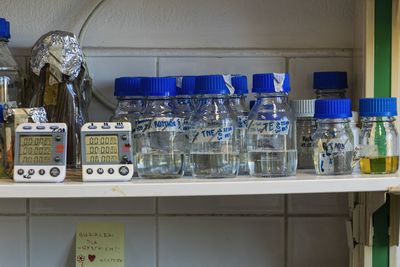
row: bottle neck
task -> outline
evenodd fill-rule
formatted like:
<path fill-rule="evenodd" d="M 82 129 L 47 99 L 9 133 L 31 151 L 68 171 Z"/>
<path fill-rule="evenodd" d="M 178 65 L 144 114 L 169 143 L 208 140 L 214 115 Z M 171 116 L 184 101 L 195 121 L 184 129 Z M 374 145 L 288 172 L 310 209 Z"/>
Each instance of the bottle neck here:
<path fill-rule="evenodd" d="M 317 119 L 317 123 L 318 127 L 334 127 L 339 129 L 347 127 L 349 127 L 350 118 L 336 118 L 334 119 Z"/>
<path fill-rule="evenodd" d="M 391 116 L 385 116 L 381 117 L 375 116 L 377 117 L 361 117 L 361 119 L 362 123 L 366 123 L 379 122 L 393 122 L 395 121 L 395 117 Z"/>
<path fill-rule="evenodd" d="M 232 95 L 230 98 L 230 103 L 236 105 L 240 105 L 244 103 L 245 103 L 246 100 L 246 96 L 244 95 Z"/>
<path fill-rule="evenodd" d="M 280 103 L 287 103 L 288 101 L 288 93 L 259 93 L 261 94 L 257 94 L 257 101 L 261 101 L 263 103 L 275 102 Z"/>

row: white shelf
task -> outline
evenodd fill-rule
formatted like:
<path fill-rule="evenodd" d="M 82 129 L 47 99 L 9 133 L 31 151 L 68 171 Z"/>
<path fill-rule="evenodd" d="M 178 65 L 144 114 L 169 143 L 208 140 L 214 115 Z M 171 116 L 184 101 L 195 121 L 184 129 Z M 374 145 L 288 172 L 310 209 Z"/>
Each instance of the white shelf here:
<path fill-rule="evenodd" d="M 364 175 L 336 176 L 316 176 L 311 172 L 299 172 L 296 177 L 268 179 L 264 178 L 258 178 L 242 177 L 230 179 L 199 179 L 187 178 L 163 180 L 152 180 L 134 179 L 130 182 L 88 182 L 84 183 L 78 180 L 67 179 L 64 183 L 43 183 L 39 184 L 25 183 L 15 183 L 11 180 L 7 179 L 0 180 L 0 198 L 81 198 L 104 197 L 152 197 L 175 196 L 203 196 L 226 195 L 250 195 L 273 194 L 318 193 L 349 192 L 387 191 L 393 188 L 400 186 L 400 174 L 379 176 L 375 175 L 368 176 Z"/>

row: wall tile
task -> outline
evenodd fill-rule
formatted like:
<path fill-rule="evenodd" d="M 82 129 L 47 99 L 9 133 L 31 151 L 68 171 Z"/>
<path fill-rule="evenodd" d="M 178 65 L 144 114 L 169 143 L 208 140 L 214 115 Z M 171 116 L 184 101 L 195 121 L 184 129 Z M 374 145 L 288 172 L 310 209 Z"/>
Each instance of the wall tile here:
<path fill-rule="evenodd" d="M 26 199 L 1 199 L 0 204 L 0 214 L 25 214 L 26 212 Z"/>
<path fill-rule="evenodd" d="M 352 58 L 328 57 L 330 58 L 293 58 L 289 60 L 289 71 L 291 79 L 291 85 L 292 89 L 290 95 L 292 99 L 302 99 L 315 98 L 315 94 L 313 88 L 313 72 L 318 71 L 348 71 L 348 79 L 350 90 L 349 88 L 348 97 L 353 96 L 351 91 L 355 89 L 352 86 L 352 71 L 353 67 Z"/>
<path fill-rule="evenodd" d="M 20 216 L 16 217 L 12 216 L 0 216 L 0 266 L 15 267 L 25 267 L 27 262 L 26 261 L 27 257 L 26 244 L 27 243 L 26 236 L 26 216 Z"/>
<path fill-rule="evenodd" d="M 288 259 L 289 267 L 315 267 L 320 266 L 329 267 L 348 266 L 348 251 L 346 235 L 345 222 L 345 218 L 289 218 L 288 231 Z"/>
<path fill-rule="evenodd" d="M 204 197 L 195 197 L 163 198 L 159 198 L 159 213 L 162 214 L 283 214 L 284 199 L 283 195 L 264 195 L 262 196 L 226 196 Z"/>
<path fill-rule="evenodd" d="M 42 267 L 70 267 L 74 266 L 75 252 L 75 233 L 77 224 L 87 222 L 116 222 L 125 224 L 125 252 L 126 266 L 155 267 L 155 222 L 154 218 L 147 217 L 107 217 L 103 216 L 99 217 L 94 217 L 54 216 L 46 217 L 31 216 L 30 233 L 30 266 L 35 267 L 39 266 Z"/>
<path fill-rule="evenodd" d="M 348 213 L 348 195 L 345 193 L 340 193 L 336 194 L 332 193 L 333 194 L 293 194 L 288 196 L 288 210 L 289 214 L 333 214 L 331 215 L 339 214 L 343 215 Z"/>
<path fill-rule="evenodd" d="M 259 266 L 282 267 L 284 263 L 283 218 L 243 217 L 161 217 L 159 223 L 159 267 L 165 267 L 188 266 L 194 267 L 201 266 L 216 266 L 220 267 L 229 266 Z"/>
<path fill-rule="evenodd" d="M 114 96 L 114 79 L 123 76 L 156 76 L 156 59 L 151 57 L 89 57 L 88 60 L 89 71 L 93 80 L 93 85 L 96 91 L 103 95 L 106 100 L 113 104 L 116 104 L 116 100 Z M 89 108 L 89 116 L 92 121 L 108 121 L 112 112 L 112 111 L 102 105 L 94 98 Z"/>
<path fill-rule="evenodd" d="M 36 214 L 127 214 L 155 214 L 155 198 L 109 198 L 105 199 L 99 198 L 89 198 L 87 199 L 33 199 L 30 201 L 31 205 L 31 213 Z"/>

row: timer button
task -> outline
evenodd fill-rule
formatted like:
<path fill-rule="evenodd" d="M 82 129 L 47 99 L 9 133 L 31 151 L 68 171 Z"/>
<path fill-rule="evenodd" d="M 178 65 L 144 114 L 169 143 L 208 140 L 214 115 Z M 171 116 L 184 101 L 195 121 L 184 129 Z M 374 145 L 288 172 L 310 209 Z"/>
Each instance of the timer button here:
<path fill-rule="evenodd" d="M 88 129 L 97 129 L 97 126 L 92 124 L 88 126 Z"/>
<path fill-rule="evenodd" d="M 51 130 L 55 130 L 59 128 L 59 126 L 53 125 L 49 127 Z"/>
<path fill-rule="evenodd" d="M 103 124 L 102 129 L 109 129 L 112 128 L 108 125 L 104 125 Z"/>
<path fill-rule="evenodd" d="M 45 170 L 44 169 L 40 169 L 39 172 L 40 175 L 44 175 L 45 174 Z"/>
<path fill-rule="evenodd" d="M 123 129 L 124 127 L 124 126 L 121 122 L 121 124 L 116 123 L 118 124 L 114 127 L 117 129 Z"/>
<path fill-rule="evenodd" d="M 113 174 L 114 173 L 114 169 L 113 168 L 109 168 L 108 171 L 109 174 Z"/>
<path fill-rule="evenodd" d="M 34 175 L 35 172 L 34 169 L 29 169 L 28 172 L 29 175 Z"/>
<path fill-rule="evenodd" d="M 56 156 L 54 160 L 56 161 L 54 162 L 60 162 L 61 158 L 58 156 Z"/>
<path fill-rule="evenodd" d="M 22 127 L 23 129 L 24 130 L 31 130 L 32 128 L 33 127 L 26 125 L 28 126 L 24 126 Z"/>
<path fill-rule="evenodd" d="M 97 171 L 98 174 L 103 174 L 104 172 L 103 168 L 98 168 Z"/>
<path fill-rule="evenodd" d="M 128 159 L 128 156 L 125 155 L 121 158 L 125 161 L 129 160 Z"/>
<path fill-rule="evenodd" d="M 60 169 L 56 167 L 54 167 L 50 169 L 50 174 L 52 177 L 56 177 L 60 175 Z"/>
<path fill-rule="evenodd" d="M 18 169 L 17 173 L 20 175 L 23 175 L 24 174 L 24 170 L 22 169 Z"/>
<path fill-rule="evenodd" d="M 93 174 L 93 169 L 89 168 L 86 170 L 86 173 L 90 175 Z"/>
<path fill-rule="evenodd" d="M 58 135 L 55 137 L 56 142 L 57 141 L 61 141 L 62 139 L 62 137 Z"/>
<path fill-rule="evenodd" d="M 43 125 L 40 125 L 36 126 L 36 129 L 39 130 L 44 130 L 45 128 L 45 126 Z"/>
<path fill-rule="evenodd" d="M 129 168 L 125 166 L 121 166 L 119 169 L 119 171 L 120 175 L 125 176 L 129 174 Z"/>
<path fill-rule="evenodd" d="M 127 140 L 128 139 L 127 135 L 123 135 L 121 136 L 122 140 Z"/>

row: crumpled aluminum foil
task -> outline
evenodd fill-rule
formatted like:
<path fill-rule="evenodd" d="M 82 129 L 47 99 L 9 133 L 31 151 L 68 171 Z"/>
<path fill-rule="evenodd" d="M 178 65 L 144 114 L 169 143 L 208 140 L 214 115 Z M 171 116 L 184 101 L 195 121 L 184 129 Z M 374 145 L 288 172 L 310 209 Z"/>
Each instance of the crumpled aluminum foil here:
<path fill-rule="evenodd" d="M 30 64 L 32 72 L 39 76 L 42 68 L 48 63 L 54 76 L 51 84 L 57 83 L 62 81 L 62 74 L 69 76 L 72 81 L 77 78 L 84 60 L 83 53 L 77 37 L 72 33 L 61 31 L 52 31 L 42 36 L 33 46 L 31 55 Z"/>
<path fill-rule="evenodd" d="M 9 122 L 10 121 L 14 121 L 15 114 L 16 115 L 22 115 L 26 118 L 26 122 L 41 123 L 45 123 L 49 120 L 47 120 L 47 115 L 46 111 L 44 107 L 26 108 L 8 108 L 6 107 L 4 111 L 4 117 L 5 121 Z"/>

